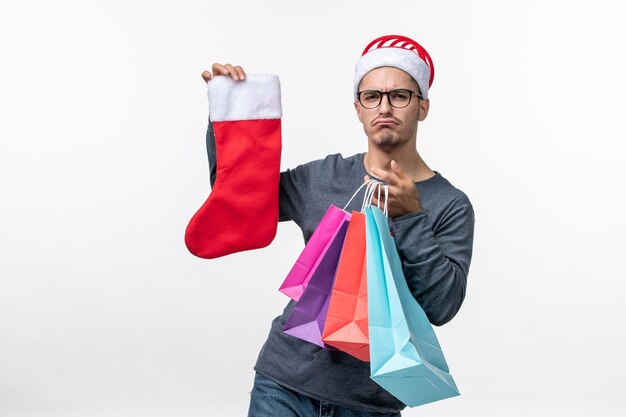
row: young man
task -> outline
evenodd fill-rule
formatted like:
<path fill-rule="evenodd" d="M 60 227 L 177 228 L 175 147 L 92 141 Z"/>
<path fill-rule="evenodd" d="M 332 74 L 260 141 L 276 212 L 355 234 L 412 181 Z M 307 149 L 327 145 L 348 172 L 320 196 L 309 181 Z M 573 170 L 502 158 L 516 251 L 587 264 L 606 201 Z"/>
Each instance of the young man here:
<path fill-rule="evenodd" d="M 474 215 L 471 203 L 465 194 L 451 185 L 440 173 L 432 170 L 421 157 L 416 147 L 418 126 L 426 117 L 429 109 L 428 90 L 432 81 L 432 63 L 427 53 L 415 42 L 406 37 L 390 36 L 377 39 L 370 44 L 357 64 L 354 85 L 354 106 L 367 138 L 367 152 L 346 158 L 337 154 L 287 170 L 280 175 L 279 203 L 281 220 L 293 220 L 302 229 L 305 241 L 309 239 L 330 204 L 344 205 L 361 184 L 371 176 L 389 184 L 388 208 L 390 229 L 394 237 L 409 287 L 433 324 L 441 325 L 452 319 L 462 304 L 472 252 Z M 291 300 L 282 314 L 273 321 L 268 338 L 260 353 L 255 367 L 256 373 L 248 417 L 269 416 L 396 416 L 406 406 L 370 379 L 369 364 L 340 351 L 322 348 L 284 333 L 282 329 L 295 305 Z M 239 66 L 213 64 L 212 73 L 205 71 L 202 75 L 206 82 L 214 76 L 229 76 L 236 81 L 245 81 L 245 71 Z M 207 143 L 210 158 L 211 172 L 215 172 L 215 147 L 212 129 L 209 124 Z M 355 201 L 346 210 L 360 209 Z"/>

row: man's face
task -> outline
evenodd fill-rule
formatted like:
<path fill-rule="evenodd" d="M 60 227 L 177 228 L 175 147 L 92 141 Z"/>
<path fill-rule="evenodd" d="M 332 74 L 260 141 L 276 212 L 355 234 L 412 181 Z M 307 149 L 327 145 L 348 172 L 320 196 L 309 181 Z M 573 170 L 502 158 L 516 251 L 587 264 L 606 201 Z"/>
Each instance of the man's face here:
<path fill-rule="evenodd" d="M 367 109 L 361 106 L 358 100 L 354 103 L 358 118 L 363 125 L 364 130 L 370 141 L 377 146 L 389 149 L 396 148 L 416 138 L 418 121 L 423 121 L 428 113 L 429 101 L 420 99 L 416 95 L 412 96 L 409 105 L 404 108 L 395 108 L 390 105 L 387 95 L 384 95 L 379 106 L 373 109 Z M 386 92 L 396 89 L 405 89 L 417 92 L 419 91 L 417 84 L 411 76 L 402 70 L 391 67 L 382 67 L 373 70 L 366 74 L 359 86 L 359 91 L 370 90 L 376 90 Z"/>

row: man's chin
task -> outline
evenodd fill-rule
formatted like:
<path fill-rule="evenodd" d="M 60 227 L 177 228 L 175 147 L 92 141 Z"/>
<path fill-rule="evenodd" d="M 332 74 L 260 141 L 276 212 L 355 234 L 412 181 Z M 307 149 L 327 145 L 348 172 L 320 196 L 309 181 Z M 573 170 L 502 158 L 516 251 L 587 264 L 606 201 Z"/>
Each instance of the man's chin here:
<path fill-rule="evenodd" d="M 396 147 L 402 144 L 402 141 L 395 135 L 382 135 L 380 136 L 374 137 L 373 140 L 374 144 L 380 147 L 389 148 L 391 148 Z"/>

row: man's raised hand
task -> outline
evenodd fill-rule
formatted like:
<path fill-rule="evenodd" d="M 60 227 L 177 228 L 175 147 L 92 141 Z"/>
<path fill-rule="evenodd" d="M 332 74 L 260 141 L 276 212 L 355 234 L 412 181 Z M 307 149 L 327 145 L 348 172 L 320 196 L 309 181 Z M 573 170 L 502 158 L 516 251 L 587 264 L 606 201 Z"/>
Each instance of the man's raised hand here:
<path fill-rule="evenodd" d="M 224 64 L 214 63 L 212 66 L 212 72 L 206 71 L 208 70 L 203 71 L 201 75 L 205 82 L 207 82 L 215 76 L 230 76 L 232 80 L 236 81 L 245 80 L 246 75 L 244 71 L 241 66 L 234 66 L 230 64 Z"/>

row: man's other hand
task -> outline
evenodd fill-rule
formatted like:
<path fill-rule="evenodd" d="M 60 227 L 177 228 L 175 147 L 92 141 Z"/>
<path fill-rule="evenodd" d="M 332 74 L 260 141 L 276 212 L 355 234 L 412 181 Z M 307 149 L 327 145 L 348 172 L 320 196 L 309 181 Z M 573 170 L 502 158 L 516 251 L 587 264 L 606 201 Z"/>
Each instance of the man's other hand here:
<path fill-rule="evenodd" d="M 388 215 L 392 218 L 421 211 L 423 210 L 419 194 L 414 182 L 399 166 L 395 161 L 391 161 L 391 172 L 376 168 L 372 168 L 372 174 L 378 178 L 385 181 L 388 185 Z M 371 203 L 374 205 L 380 205 L 381 208 L 384 204 L 384 194 L 381 194 L 381 202 L 376 198 L 377 194 L 376 192 Z M 369 181 L 369 176 L 365 176 L 365 181 Z"/>
<path fill-rule="evenodd" d="M 212 66 L 212 72 L 207 71 L 203 71 L 201 75 L 205 82 L 207 82 L 215 76 L 231 76 L 232 80 L 237 81 L 244 80 L 246 75 L 242 67 L 238 66 L 234 66 L 230 64 L 224 64 L 214 63 Z"/>

